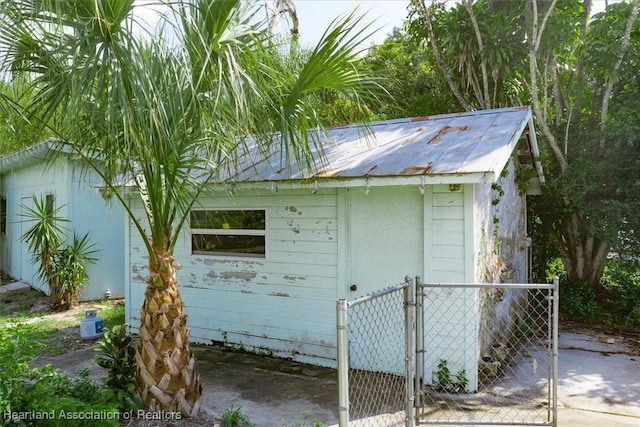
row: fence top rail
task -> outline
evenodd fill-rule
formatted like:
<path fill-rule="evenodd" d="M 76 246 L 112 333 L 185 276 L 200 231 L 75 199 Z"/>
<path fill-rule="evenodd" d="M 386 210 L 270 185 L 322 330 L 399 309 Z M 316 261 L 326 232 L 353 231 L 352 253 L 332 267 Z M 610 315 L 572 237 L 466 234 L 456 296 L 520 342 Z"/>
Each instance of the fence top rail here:
<path fill-rule="evenodd" d="M 366 295 L 346 302 L 347 307 L 351 307 L 371 300 L 403 289 L 409 286 L 408 282 L 404 282 L 399 284 L 392 286 L 386 288 Z"/>
<path fill-rule="evenodd" d="M 437 283 L 433 282 L 429 283 L 421 282 L 416 285 L 419 287 L 431 287 L 454 288 L 481 288 L 498 289 L 502 288 L 517 289 L 555 289 L 556 284 L 552 283 L 548 284 L 540 283 L 527 284 L 517 283 Z"/>

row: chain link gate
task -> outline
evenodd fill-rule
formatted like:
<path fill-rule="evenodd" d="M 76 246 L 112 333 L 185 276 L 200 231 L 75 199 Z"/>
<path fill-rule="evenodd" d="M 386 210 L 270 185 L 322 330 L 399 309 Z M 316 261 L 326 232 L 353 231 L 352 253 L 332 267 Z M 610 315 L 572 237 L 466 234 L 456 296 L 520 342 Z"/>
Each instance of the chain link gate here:
<path fill-rule="evenodd" d="M 405 282 L 351 301 L 337 300 L 339 427 L 354 426 L 474 425 L 504 425 L 557 426 L 557 364 L 558 278 L 551 284 L 459 284 L 421 283 L 420 279 L 407 276 Z"/>
<path fill-rule="evenodd" d="M 417 286 L 415 399 L 416 421 L 419 425 L 498 425 L 557 426 L 558 278 L 551 284 L 458 284 L 420 283 L 419 277 Z"/>
<path fill-rule="evenodd" d="M 405 282 L 351 301 L 341 299 L 337 301 L 339 420 L 340 427 L 353 426 L 374 427 L 414 425 L 413 361 L 415 354 L 414 338 L 415 294 L 415 279 L 407 275 Z"/>

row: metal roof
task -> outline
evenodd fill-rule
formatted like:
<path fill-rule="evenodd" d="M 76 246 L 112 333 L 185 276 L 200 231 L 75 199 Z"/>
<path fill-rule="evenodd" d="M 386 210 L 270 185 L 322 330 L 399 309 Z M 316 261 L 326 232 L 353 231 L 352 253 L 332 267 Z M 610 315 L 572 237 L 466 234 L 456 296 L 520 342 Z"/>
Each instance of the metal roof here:
<path fill-rule="evenodd" d="M 538 160 L 539 152 L 536 140 L 531 111 L 527 106 L 506 108 L 374 122 L 366 125 L 353 125 L 329 128 L 325 131 L 312 131 L 309 136 L 317 145 L 313 151 L 314 165 L 310 170 L 288 158 L 277 142 L 271 145 L 268 153 L 264 153 L 264 146 L 249 139 L 237 158 L 222 166 L 221 181 L 240 184 L 275 183 L 280 185 L 302 181 L 322 182 L 324 186 L 388 185 L 493 182 L 497 180 L 526 130 L 526 155 L 519 154 L 518 158 L 529 157 L 531 167 L 536 167 L 540 182 L 544 183 L 543 171 Z M 51 139 L 26 150 L 0 158 L 0 175 L 45 160 L 49 152 L 56 149 Z"/>
<path fill-rule="evenodd" d="M 222 179 L 238 182 L 278 182 L 294 180 L 306 180 L 341 181 L 346 180 L 384 178 L 385 182 L 398 177 L 421 179 L 423 183 L 454 182 L 470 183 L 496 181 L 528 125 L 528 147 L 533 159 L 539 155 L 530 108 L 526 107 L 506 108 L 375 122 L 367 126 L 357 125 L 330 128 L 323 132 L 314 132 L 310 135 L 321 148 L 313 151 L 315 165 L 311 170 L 286 159 L 279 145 L 275 144 L 268 154 L 261 152 L 256 144 L 250 141 L 246 152 L 232 165 L 227 165 L 231 172 Z M 540 179 L 544 180 L 539 162 L 535 161 Z"/>
<path fill-rule="evenodd" d="M 50 152 L 55 149 L 52 140 L 46 140 L 20 151 L 16 152 L 0 157 L 0 176 L 10 172 L 38 164 L 46 161 L 49 157 Z"/>
<path fill-rule="evenodd" d="M 44 164 L 49 166 L 51 161 L 55 159 L 56 154 L 73 154 L 71 147 L 60 145 L 54 138 L 49 138 L 38 143 L 19 151 L 0 157 L 0 175 L 4 175 L 11 172 L 39 164 Z"/>

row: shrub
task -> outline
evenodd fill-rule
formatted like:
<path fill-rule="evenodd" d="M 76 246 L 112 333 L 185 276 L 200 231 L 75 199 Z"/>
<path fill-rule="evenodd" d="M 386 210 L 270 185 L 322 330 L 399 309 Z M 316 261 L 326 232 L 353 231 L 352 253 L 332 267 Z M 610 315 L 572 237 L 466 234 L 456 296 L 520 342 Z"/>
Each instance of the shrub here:
<path fill-rule="evenodd" d="M 640 325 L 640 263 L 636 261 L 632 261 L 616 259 L 609 259 L 602 277 L 602 284 L 608 293 L 606 303 L 607 308 L 611 311 L 614 318 L 617 323 L 624 326 L 632 327 Z"/>
<path fill-rule="evenodd" d="M 95 350 L 98 354 L 96 358 L 96 363 L 107 370 L 107 376 L 103 378 L 103 382 L 113 396 L 113 400 L 117 403 L 120 409 L 124 411 L 141 407 L 141 404 L 135 394 L 135 376 L 136 372 L 135 349 L 132 336 L 127 334 L 127 324 L 123 325 L 116 325 L 110 330 L 105 331 L 104 338 L 100 339 Z"/>
<path fill-rule="evenodd" d="M 28 397 L 26 393 L 27 380 L 29 379 L 29 362 L 34 356 L 34 350 L 41 343 L 31 341 L 21 328 L 17 327 L 0 329 L 0 366 L 3 366 L 0 370 L 0 414 L 3 414 L 3 425 L 22 425 L 20 424 L 14 424 L 9 420 L 4 420 L 4 414 L 13 411 L 18 411 L 26 406 L 28 402 Z"/>
<path fill-rule="evenodd" d="M 118 426 L 118 410 L 114 404 L 110 403 L 100 386 L 90 380 L 88 371 L 82 371 L 77 378 L 73 379 L 49 366 L 42 369 L 29 369 L 29 362 L 34 356 L 33 350 L 42 344 L 31 339 L 26 328 L 17 327 L 0 329 L 0 405 L 0 425 L 25 427 L 76 426 Z M 27 414 L 31 412 L 41 414 L 47 414 L 47 418 L 35 419 L 15 416 L 11 414 Z"/>
<path fill-rule="evenodd" d="M 58 215 L 63 206 L 54 209 L 55 196 L 48 195 L 43 199 L 39 199 L 34 196 L 32 200 L 33 208 L 25 205 L 20 205 L 25 213 L 21 215 L 28 221 L 34 222 L 32 226 L 21 236 L 21 240 L 25 241 L 33 257 L 32 262 L 38 266 L 38 276 L 49 285 L 51 301 L 54 307 L 67 309 L 76 303 L 81 288 L 88 280 L 85 265 L 95 262 L 93 246 L 89 241 L 87 234 L 81 237 L 74 233 L 73 240 L 70 245 L 64 244 L 67 229 L 61 224 L 69 221 Z"/>
<path fill-rule="evenodd" d="M 591 289 L 575 286 L 568 286 L 561 291 L 560 298 L 560 309 L 568 315 L 573 320 L 582 320 L 588 322 L 593 322 L 597 320 L 601 317 L 601 308 L 596 298 L 595 292 Z"/>
<path fill-rule="evenodd" d="M 36 421 L 35 425 L 39 427 L 94 426 L 119 426 L 119 411 L 115 405 L 111 403 L 100 386 L 89 378 L 89 371 L 86 369 L 80 372 L 77 378 L 72 379 L 50 366 L 48 366 L 41 370 L 33 370 L 31 375 L 35 380 L 27 387 L 30 398 L 26 411 L 32 410 L 41 413 L 53 413 L 54 417 Z"/>

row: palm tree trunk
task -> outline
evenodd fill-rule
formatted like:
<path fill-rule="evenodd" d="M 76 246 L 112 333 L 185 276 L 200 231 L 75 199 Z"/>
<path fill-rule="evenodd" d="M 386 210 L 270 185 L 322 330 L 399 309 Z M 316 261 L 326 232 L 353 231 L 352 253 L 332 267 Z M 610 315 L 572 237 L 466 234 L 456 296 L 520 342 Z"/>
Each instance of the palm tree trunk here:
<path fill-rule="evenodd" d="M 168 250 L 159 250 L 155 249 L 156 261 L 150 261 L 150 275 L 141 312 L 141 321 L 139 342 L 136 354 L 137 368 L 136 383 L 141 399 L 152 412 L 166 411 L 179 412 L 186 416 L 196 416 L 200 408 L 202 388 L 199 375 L 195 372 L 195 360 L 190 349 L 186 315 L 178 287 L 175 260 Z"/>

